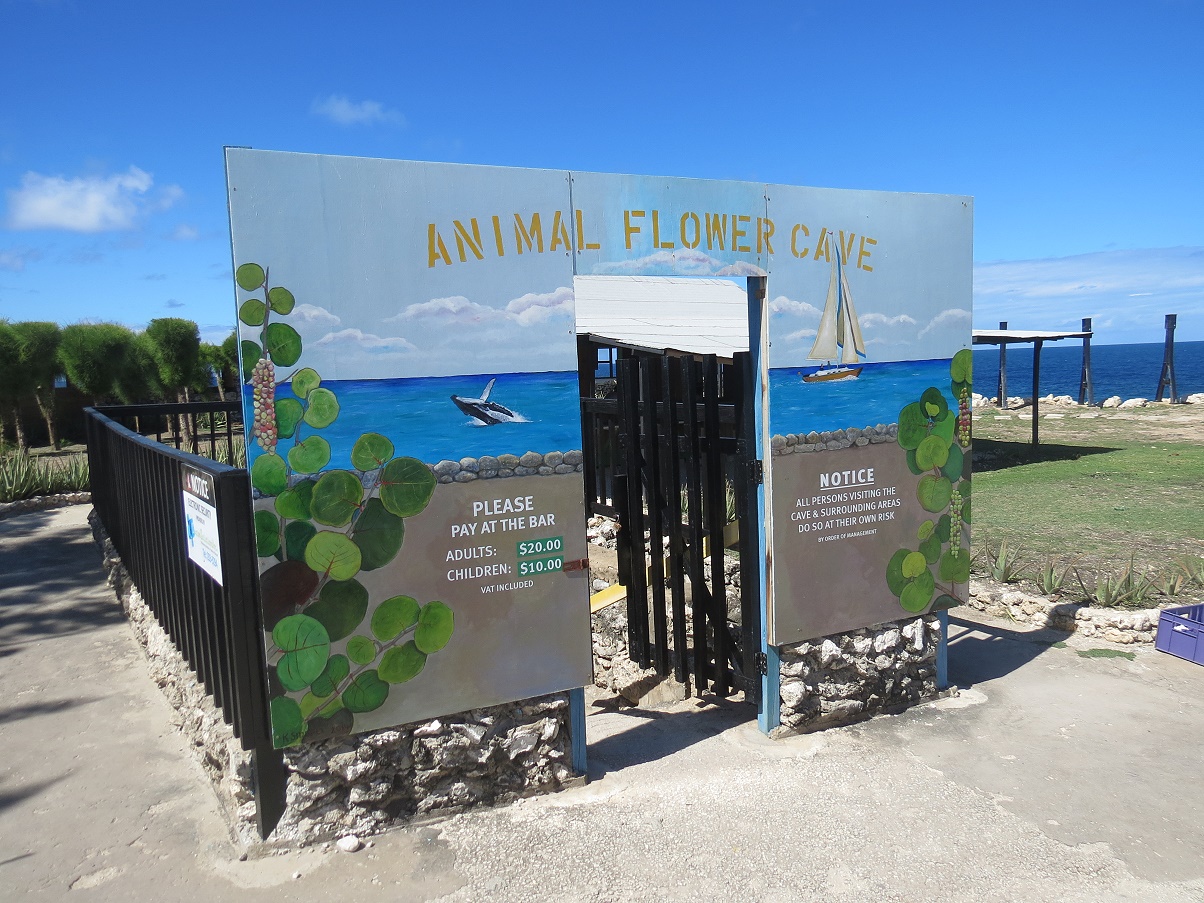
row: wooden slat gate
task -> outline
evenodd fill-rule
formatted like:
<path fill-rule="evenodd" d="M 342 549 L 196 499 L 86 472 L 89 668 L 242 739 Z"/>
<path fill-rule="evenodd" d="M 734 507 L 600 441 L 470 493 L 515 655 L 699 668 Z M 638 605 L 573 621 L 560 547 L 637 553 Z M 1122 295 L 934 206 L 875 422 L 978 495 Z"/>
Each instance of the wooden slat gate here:
<path fill-rule="evenodd" d="M 712 693 L 725 697 L 742 690 L 746 701 L 758 704 L 761 685 L 760 617 L 755 484 L 761 473 L 754 459 L 750 356 L 738 353 L 732 363 L 721 363 L 714 355 L 696 356 L 618 349 L 614 378 L 600 383 L 594 379 L 598 345 L 581 336 L 580 359 L 587 504 L 590 513 L 617 517 L 619 579 L 627 589 L 629 648 L 633 660 L 687 685 L 697 695 Z M 725 575 L 725 532 L 730 538 L 737 523 L 741 604 L 729 606 Z"/>

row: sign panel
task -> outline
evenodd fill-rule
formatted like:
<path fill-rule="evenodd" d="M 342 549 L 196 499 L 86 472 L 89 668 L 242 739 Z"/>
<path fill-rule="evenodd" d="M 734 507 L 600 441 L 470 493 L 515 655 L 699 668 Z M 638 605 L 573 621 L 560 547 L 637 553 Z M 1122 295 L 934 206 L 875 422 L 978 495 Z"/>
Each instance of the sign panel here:
<path fill-rule="evenodd" d="M 212 476 L 187 465 L 181 465 L 182 498 L 185 534 L 189 558 L 213 578 L 219 585 L 223 583 L 215 488 Z"/>
<path fill-rule="evenodd" d="M 958 604 L 967 594 L 971 505 L 969 413 L 972 273 L 972 206 L 969 198 L 770 186 L 769 210 L 779 237 L 769 264 L 769 391 L 767 493 L 773 552 L 769 623 L 769 643 L 779 645 L 872 625 Z"/>
<path fill-rule="evenodd" d="M 574 226 L 567 173 L 326 157 L 231 149 L 227 163 L 249 449 L 276 746 L 380 728 L 584 685 L 590 679 L 591 659 L 579 402 L 572 292 Z"/>

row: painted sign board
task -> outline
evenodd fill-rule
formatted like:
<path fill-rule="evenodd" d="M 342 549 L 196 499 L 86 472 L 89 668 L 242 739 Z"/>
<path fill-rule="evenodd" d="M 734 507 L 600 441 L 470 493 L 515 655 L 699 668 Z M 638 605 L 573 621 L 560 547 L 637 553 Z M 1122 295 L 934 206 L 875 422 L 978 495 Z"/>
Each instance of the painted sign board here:
<path fill-rule="evenodd" d="M 220 538 L 217 516 L 215 485 L 212 476 L 188 465 L 181 465 L 181 476 L 184 530 L 189 558 L 213 578 L 219 585 L 223 584 Z"/>
<path fill-rule="evenodd" d="M 247 426 L 277 745 L 407 722 L 582 685 L 591 677 L 573 286 L 576 275 L 769 276 L 769 426 L 783 448 L 799 448 L 798 437 L 869 416 L 894 424 L 911 384 L 868 379 L 877 365 L 950 359 L 969 342 L 969 200 L 746 183 L 361 159 L 229 149 L 227 171 Z M 773 572 L 780 592 L 771 595 L 771 634 L 785 638 L 829 625 L 811 614 L 828 606 L 849 612 L 831 623 L 887 620 L 896 598 L 861 589 L 876 600 L 870 610 L 854 610 L 846 598 L 817 595 L 806 582 L 845 567 L 829 550 L 869 549 L 843 539 L 825 547 L 777 531 L 821 477 L 810 470 L 865 469 L 914 497 L 895 461 L 860 462 L 885 450 L 853 441 L 851 449 L 767 461 L 772 535 L 783 550 Z M 824 313 L 833 265 L 843 268 L 868 364 L 856 384 L 853 419 L 838 391 L 798 389 L 813 336 L 836 322 L 842 348 L 850 306 Z M 858 578 L 882 585 L 893 553 Z M 898 523 L 915 519 L 909 500 Z"/>

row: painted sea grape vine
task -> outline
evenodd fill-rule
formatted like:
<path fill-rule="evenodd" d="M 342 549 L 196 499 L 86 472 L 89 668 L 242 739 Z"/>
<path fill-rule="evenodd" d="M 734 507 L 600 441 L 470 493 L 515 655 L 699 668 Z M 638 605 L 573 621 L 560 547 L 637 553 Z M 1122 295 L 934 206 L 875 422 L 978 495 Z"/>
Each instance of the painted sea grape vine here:
<path fill-rule="evenodd" d="M 970 396 L 972 376 L 972 352 L 966 349 L 957 352 L 950 363 L 950 393 L 957 403 L 955 410 L 939 387 L 927 387 L 919 399 L 900 410 L 897 442 L 906 452 L 907 466 L 919 478 L 915 492 L 921 507 L 934 516 L 922 522 L 917 531 L 915 548 L 901 548 L 891 557 L 886 570 L 886 583 L 905 611 L 916 613 L 929 609 L 938 610 L 958 605 L 957 584 L 968 583 L 970 571 L 969 527 L 971 520 L 971 427 Z"/>
<path fill-rule="evenodd" d="M 361 572 L 381 568 L 397 556 L 404 541 L 405 519 L 423 511 L 432 497 L 437 479 L 427 466 L 416 458 L 395 456 L 392 441 L 377 433 L 363 433 L 351 447 L 351 469 L 329 469 L 332 448 L 319 432 L 334 423 L 340 411 L 338 398 L 313 368 L 301 367 L 282 380 L 276 368 L 292 368 L 301 359 L 302 341 L 295 328 L 276 319 L 290 315 L 296 303 L 289 289 L 269 285 L 267 270 L 253 262 L 237 267 L 236 283 L 249 296 L 239 307 L 239 321 L 257 332 L 257 341 L 241 341 L 243 376 L 251 388 L 253 414 L 251 436 L 259 447 L 250 469 L 251 483 L 261 498 L 273 498 L 272 510 L 262 508 L 253 515 L 259 558 L 276 560 L 261 573 L 262 608 L 268 643 L 273 741 L 277 748 L 345 734 L 355 730 L 355 715 L 380 709 L 395 686 L 414 679 L 423 669 L 428 656 L 444 648 L 454 631 L 454 612 L 441 601 L 420 602 L 402 594 L 379 600 L 356 578 Z M 294 397 L 276 397 L 276 387 L 290 381 Z"/>

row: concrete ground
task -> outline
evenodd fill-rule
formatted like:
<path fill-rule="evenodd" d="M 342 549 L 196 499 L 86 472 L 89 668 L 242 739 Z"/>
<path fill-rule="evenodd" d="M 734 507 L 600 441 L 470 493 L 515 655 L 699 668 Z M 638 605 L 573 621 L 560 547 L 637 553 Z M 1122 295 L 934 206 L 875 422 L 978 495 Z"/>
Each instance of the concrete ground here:
<path fill-rule="evenodd" d="M 1204 901 L 1204 786 L 1200 740 L 1204 735 L 1204 669 L 1149 649 L 1135 650 L 1134 660 L 1080 656 L 1100 644 L 1043 632 L 1023 633 L 1010 623 L 953 621 L 949 668 L 960 695 L 846 728 L 773 742 L 759 734 L 747 706 L 693 700 L 656 710 L 616 708 L 609 698 L 590 699 L 590 783 L 582 788 L 392 833 L 351 855 L 333 848 L 286 851 L 240 861 L 203 774 L 170 724 L 171 711 L 144 669 L 142 655 L 104 581 L 81 506 L 0 520 L 0 898 L 123 900 L 361 899 L 476 901 L 781 900 Z"/>

